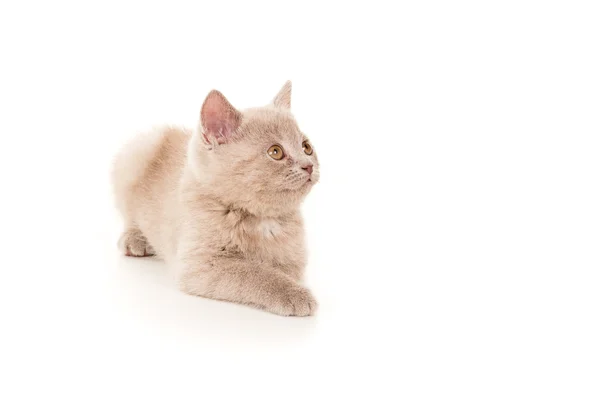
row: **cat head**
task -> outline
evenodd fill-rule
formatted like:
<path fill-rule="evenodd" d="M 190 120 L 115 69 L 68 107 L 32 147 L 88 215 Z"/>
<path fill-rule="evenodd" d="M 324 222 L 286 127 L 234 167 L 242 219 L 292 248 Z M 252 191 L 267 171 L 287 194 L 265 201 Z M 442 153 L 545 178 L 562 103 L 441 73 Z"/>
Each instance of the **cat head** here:
<path fill-rule="evenodd" d="M 202 191 L 208 193 L 227 205 L 257 214 L 278 214 L 296 209 L 315 183 L 319 181 L 319 164 L 315 150 L 305 134 L 299 128 L 290 110 L 291 102 L 291 82 L 287 81 L 269 105 L 240 111 L 233 107 L 219 91 L 214 90 L 209 93 L 202 106 L 199 125 L 190 143 L 188 157 L 196 182 L 202 187 Z"/>

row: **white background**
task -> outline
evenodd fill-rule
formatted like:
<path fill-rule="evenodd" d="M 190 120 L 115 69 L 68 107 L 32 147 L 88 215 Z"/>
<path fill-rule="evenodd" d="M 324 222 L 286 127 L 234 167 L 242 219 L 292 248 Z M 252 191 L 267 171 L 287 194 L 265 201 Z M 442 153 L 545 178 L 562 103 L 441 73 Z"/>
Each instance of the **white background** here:
<path fill-rule="evenodd" d="M 319 396 L 486 397 L 598 397 L 600 393 L 600 138 L 600 13 L 594 1 L 456 1 L 274 3 L 199 1 L 185 2 L 46 2 L 3 1 L 0 6 L 0 155 L 1 190 L 0 363 L 2 396 L 206 396 L 315 397 Z M 123 258 L 115 248 L 121 225 L 113 208 L 108 176 L 112 157 L 122 143 L 137 132 L 160 122 L 195 125 L 204 96 L 215 87 L 240 108 L 268 103 L 287 78 L 293 81 L 293 108 L 301 127 L 310 136 L 321 159 L 322 178 L 305 203 L 310 258 L 307 282 L 322 304 L 316 318 L 283 318 L 236 305 L 185 296 L 170 285 L 161 261 Z"/>

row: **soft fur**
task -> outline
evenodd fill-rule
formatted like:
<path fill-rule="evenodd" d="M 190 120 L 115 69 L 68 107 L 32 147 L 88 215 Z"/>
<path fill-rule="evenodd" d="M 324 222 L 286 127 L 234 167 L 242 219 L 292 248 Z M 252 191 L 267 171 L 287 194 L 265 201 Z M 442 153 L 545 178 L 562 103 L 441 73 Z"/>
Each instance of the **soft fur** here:
<path fill-rule="evenodd" d="M 300 204 L 319 178 L 319 165 L 316 154 L 306 155 L 302 143 L 308 139 L 300 130 L 290 111 L 291 97 L 291 83 L 287 82 L 269 106 L 237 111 L 218 90 L 209 93 L 202 107 L 199 127 L 194 131 L 176 128 L 160 129 L 138 137 L 123 148 L 116 158 L 113 176 L 117 205 L 124 219 L 125 229 L 119 242 L 124 254 L 134 256 L 157 255 L 162 257 L 172 266 L 181 289 L 189 294 L 251 305 L 281 315 L 308 316 L 315 312 L 317 304 L 310 291 L 300 284 L 306 260 Z M 266 151 L 274 144 L 280 145 L 286 156 L 281 160 L 273 160 Z"/>

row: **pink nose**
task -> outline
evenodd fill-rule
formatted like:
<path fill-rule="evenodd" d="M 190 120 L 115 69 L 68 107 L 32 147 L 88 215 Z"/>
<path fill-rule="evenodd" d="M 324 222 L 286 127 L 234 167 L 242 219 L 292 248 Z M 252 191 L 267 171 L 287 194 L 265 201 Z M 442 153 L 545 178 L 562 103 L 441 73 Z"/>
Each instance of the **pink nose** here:
<path fill-rule="evenodd" d="M 313 171 L 313 166 L 311 165 L 306 166 L 301 168 L 308 172 L 309 175 L 311 175 Z"/>

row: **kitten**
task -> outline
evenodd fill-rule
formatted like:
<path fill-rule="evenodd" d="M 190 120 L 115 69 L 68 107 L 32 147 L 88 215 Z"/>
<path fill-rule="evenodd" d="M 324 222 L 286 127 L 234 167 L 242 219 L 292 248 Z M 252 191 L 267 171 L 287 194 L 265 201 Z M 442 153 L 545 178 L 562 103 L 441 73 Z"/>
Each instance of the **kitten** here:
<path fill-rule="evenodd" d="M 173 267 L 180 289 L 189 294 L 250 305 L 276 314 L 290 316 L 308 316 L 315 312 L 317 304 L 311 292 L 300 284 L 306 260 L 300 204 L 319 178 L 319 162 L 311 144 L 299 128 L 290 111 L 291 99 L 291 82 L 287 81 L 270 105 L 241 111 L 234 108 L 218 90 L 210 91 L 202 106 L 199 126 L 195 131 L 167 128 L 138 137 L 126 146 L 117 156 L 112 176 L 118 208 L 124 219 L 125 229 L 119 242 L 124 254 L 134 256 L 158 255 Z"/>

